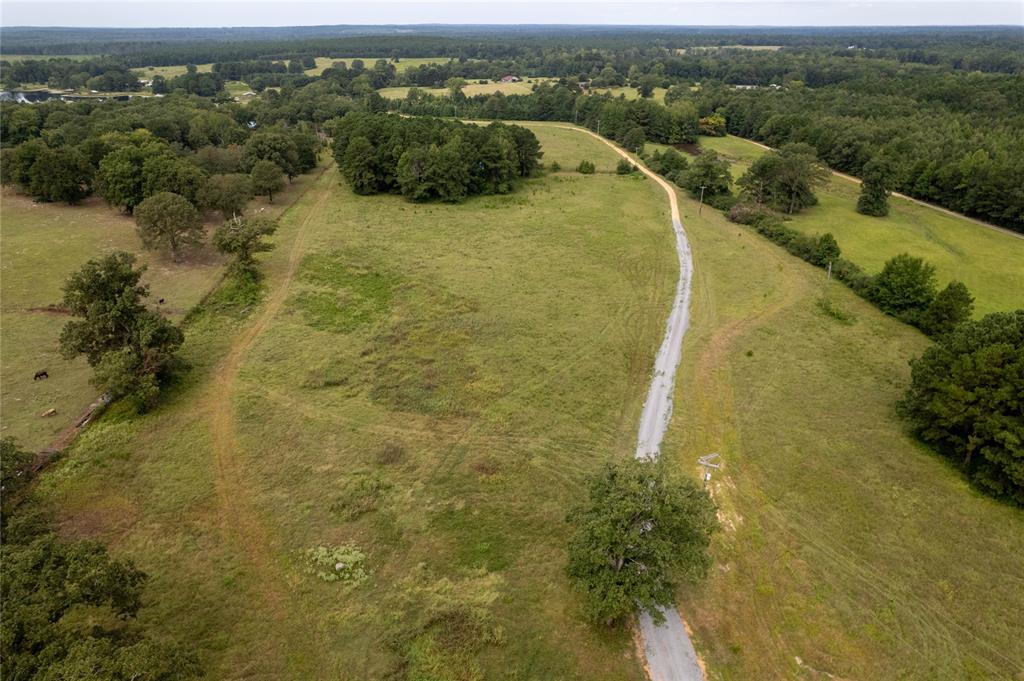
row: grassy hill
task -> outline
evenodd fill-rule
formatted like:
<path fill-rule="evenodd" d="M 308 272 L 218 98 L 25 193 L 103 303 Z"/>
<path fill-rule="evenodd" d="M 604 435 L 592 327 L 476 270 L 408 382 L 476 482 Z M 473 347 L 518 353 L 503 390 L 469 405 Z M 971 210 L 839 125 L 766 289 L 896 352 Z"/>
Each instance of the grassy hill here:
<path fill-rule="evenodd" d="M 688 617 L 715 679 L 1013 679 L 1024 666 L 1024 588 L 1024 514 L 976 493 L 941 459 L 915 442 L 893 411 L 910 377 L 907 362 L 930 343 L 917 331 L 885 316 L 816 269 L 706 207 L 698 218 L 695 202 L 685 197 L 682 208 L 695 259 L 694 324 L 685 342 L 674 416 L 664 453 L 686 474 L 698 474 L 697 456 L 718 451 L 725 465 L 711 483 L 725 529 L 715 547 L 717 564 L 707 584 L 681 593 L 681 611 Z M 846 319 L 839 319 L 823 310 L 824 299 Z M 967 226 L 984 239 L 990 234 L 983 227 Z"/>
<path fill-rule="evenodd" d="M 983 227 L 969 220 L 898 197 L 890 198 L 890 216 L 879 218 L 861 215 L 855 209 L 860 185 L 846 178 L 833 176 L 827 186 L 817 192 L 820 203 L 794 216 L 789 226 L 811 233 L 831 232 L 835 236 L 845 255 L 870 273 L 878 273 L 885 261 L 895 255 L 905 252 L 924 258 L 935 265 L 941 285 L 951 280 L 960 280 L 968 286 L 976 298 L 976 317 L 995 311 L 1006 311 L 1024 307 L 1024 238 L 1002 231 Z M 738 177 L 752 161 L 765 152 L 763 148 L 744 139 L 729 136 L 721 138 L 700 137 L 700 145 L 723 153 L 734 162 L 734 174 Z"/>
<path fill-rule="evenodd" d="M 116 408 L 88 430 L 40 486 L 68 535 L 99 538 L 152 574 L 144 616 L 156 630 L 197 644 L 210 678 L 378 678 L 397 668 L 409 679 L 641 679 L 630 637 L 586 628 L 564 577 L 565 509 L 580 496 L 580 481 L 605 460 L 632 455 L 637 419 L 677 273 L 664 195 L 649 180 L 614 175 L 615 153 L 586 135 L 536 123 L 547 161 L 572 169 L 584 158 L 597 162 L 598 174 L 557 173 L 529 181 L 516 195 L 474 198 L 461 205 L 411 204 L 392 196 L 356 197 L 329 170 L 284 216 L 276 250 L 265 257 L 266 297 L 255 307 L 239 305 L 225 288 L 191 322 L 185 354 L 194 369 L 154 412 L 135 418 Z M 1024 589 L 1024 516 L 971 491 L 958 473 L 914 442 L 892 410 L 908 379 L 907 362 L 930 342 L 767 241 L 683 196 L 681 204 L 695 259 L 694 322 L 686 341 L 665 456 L 682 475 L 698 475 L 697 456 L 718 451 L 726 464 L 711 483 L 724 525 L 713 546 L 716 565 L 707 583 L 680 591 L 680 602 L 714 679 L 791 678 L 955 679 L 1012 678 L 1024 664 Z M 305 551 L 352 544 L 364 553 L 368 577 L 362 584 L 326 583 L 309 573 Z"/>
<path fill-rule="evenodd" d="M 405 663 L 411 678 L 447 678 L 640 679 L 628 633 L 610 634 L 585 627 L 564 573 L 567 505 L 581 494 L 581 478 L 606 460 L 631 453 L 641 404 L 676 276 L 666 201 L 652 182 L 614 174 L 615 152 L 575 132 L 540 129 L 546 159 L 573 168 L 585 154 L 599 165 L 595 176 L 564 173 L 531 180 L 515 195 L 473 198 L 462 205 L 412 204 L 396 196 L 357 197 L 331 171 L 285 215 L 276 250 L 265 259 L 268 297 L 261 307 L 241 315 L 220 294 L 191 325 L 185 353 L 193 372 L 154 413 L 134 419 L 115 410 L 89 430 L 42 485 L 70 534 L 104 539 L 153 574 L 147 617 L 165 633 L 196 642 L 212 678 L 377 678 Z M 326 583 L 307 573 L 303 551 L 351 542 L 364 551 L 370 578 L 360 586 Z"/>

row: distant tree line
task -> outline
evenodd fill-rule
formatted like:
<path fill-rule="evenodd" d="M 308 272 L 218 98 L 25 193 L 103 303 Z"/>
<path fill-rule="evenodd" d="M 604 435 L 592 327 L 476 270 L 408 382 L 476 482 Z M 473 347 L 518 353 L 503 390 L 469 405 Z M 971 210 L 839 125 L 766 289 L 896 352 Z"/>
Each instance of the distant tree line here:
<path fill-rule="evenodd" d="M 400 35 L 387 34 L 384 29 L 338 26 L 334 27 L 203 29 L 1 29 L 6 52 L 17 54 L 102 54 L 124 56 L 132 67 L 256 59 L 292 59 L 307 56 L 391 58 L 441 56 L 464 60 L 512 60 L 547 72 L 534 75 L 568 75 L 552 71 L 562 67 L 578 74 L 581 54 L 596 52 L 615 56 L 625 67 L 653 57 L 677 56 L 708 60 L 710 48 L 716 57 L 723 46 L 740 45 L 784 46 L 786 52 L 807 54 L 811 63 L 833 56 L 851 61 L 871 60 L 932 65 L 968 71 L 1020 72 L 1024 58 L 1018 48 L 1024 32 L 1019 27 L 849 28 L 768 28 L 750 29 L 682 27 L 502 27 L 468 26 L 409 27 Z M 748 49 L 745 56 L 770 57 L 767 53 L 752 54 Z"/>
<path fill-rule="evenodd" d="M 312 124 L 284 122 L 263 126 L 251 120 L 247 108 L 230 103 L 215 107 L 205 101 L 176 96 L 158 100 L 134 100 L 130 102 L 48 102 L 35 105 L 2 103 L 0 127 L 4 147 L 0 150 L 0 179 L 41 200 L 74 203 L 95 192 L 111 204 L 132 213 L 146 198 L 165 191 L 182 197 L 198 210 L 221 211 L 226 219 L 238 213 L 255 192 L 270 196 L 281 188 L 276 175 L 292 178 L 315 167 L 320 141 Z M 277 175 L 262 161 L 273 163 Z M 249 176 L 259 166 L 256 177 Z"/>
<path fill-rule="evenodd" d="M 54 89 L 87 88 L 104 91 L 138 91 L 142 86 L 136 74 L 120 59 L 103 58 L 85 59 L 54 58 L 48 59 L 0 60 L 0 71 L 4 87 L 8 89 L 16 89 L 25 84 L 42 84 Z"/>
<path fill-rule="evenodd" d="M 518 178 L 528 177 L 537 169 L 542 153 L 536 136 L 526 128 L 498 123 L 482 126 L 431 118 L 413 119 L 383 114 L 353 112 L 328 124 L 335 143 L 333 149 L 339 171 L 357 194 L 369 194 L 385 192 L 399 193 L 414 201 L 437 199 L 451 203 L 476 194 L 498 194 L 511 192 Z"/>

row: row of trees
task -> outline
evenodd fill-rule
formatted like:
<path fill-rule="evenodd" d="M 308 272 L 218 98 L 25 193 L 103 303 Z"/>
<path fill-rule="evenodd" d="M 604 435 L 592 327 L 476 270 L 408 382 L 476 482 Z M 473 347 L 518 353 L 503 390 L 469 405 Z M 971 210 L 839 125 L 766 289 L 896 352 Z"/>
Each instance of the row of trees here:
<path fill-rule="evenodd" d="M 494 123 L 485 127 L 435 119 L 414 119 L 378 114 L 353 112 L 328 124 L 334 140 L 334 155 L 341 173 L 357 194 L 388 192 L 400 193 L 414 201 L 436 199 L 453 202 L 471 195 L 511 192 L 517 178 L 529 177 L 537 168 L 542 154 L 538 140 L 532 132 L 519 126 Z"/>
<path fill-rule="evenodd" d="M 869 276 L 854 263 L 842 258 L 839 245 L 831 234 L 808 235 L 787 226 L 781 214 L 792 214 L 818 202 L 814 190 L 828 179 L 828 171 L 818 163 L 813 148 L 803 144 L 791 144 L 760 156 L 736 183 L 740 191 L 739 198 L 732 194 L 732 177 L 728 161 L 711 150 L 705 150 L 690 162 L 675 150 L 657 151 L 644 158 L 649 167 L 710 205 L 726 211 L 732 221 L 749 225 L 796 256 L 816 266 L 829 268 L 837 278 L 884 311 L 936 337 L 943 336 L 971 317 L 974 300 L 965 285 L 955 281 L 938 291 L 934 266 L 905 253 L 889 260 L 877 276 Z"/>

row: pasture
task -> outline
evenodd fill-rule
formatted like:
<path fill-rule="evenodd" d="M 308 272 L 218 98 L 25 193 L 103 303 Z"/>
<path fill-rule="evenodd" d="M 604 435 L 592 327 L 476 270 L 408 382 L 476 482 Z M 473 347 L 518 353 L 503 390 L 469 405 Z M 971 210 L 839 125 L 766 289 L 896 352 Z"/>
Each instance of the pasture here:
<path fill-rule="evenodd" d="M 693 325 L 685 341 L 672 421 L 664 454 L 683 474 L 698 474 L 697 457 L 717 451 L 725 462 L 711 484 L 724 527 L 714 545 L 716 564 L 707 583 L 680 593 L 680 604 L 715 679 L 1012 679 L 1024 668 L 1024 588 L 1024 515 L 975 492 L 944 461 L 915 442 L 893 410 L 909 380 L 908 362 L 930 343 L 918 331 L 887 317 L 841 285 L 825 281 L 825 274 L 706 206 L 699 218 L 695 201 L 678 192 L 696 264 Z M 979 237 L 988 234 L 984 228 L 967 225 Z"/>
<path fill-rule="evenodd" d="M 316 57 L 316 64 L 314 68 L 305 70 L 306 75 L 318 76 L 335 62 L 344 62 L 351 67 L 351 61 L 358 60 L 363 61 L 366 68 L 372 68 L 379 58 L 375 57 Z M 406 70 L 429 64 L 443 64 L 451 60 L 447 57 L 404 57 L 394 64 L 397 72 L 401 73 Z"/>
<path fill-rule="evenodd" d="M 624 86 L 619 87 L 592 88 L 592 92 L 596 94 L 608 93 L 615 97 L 621 96 L 628 100 L 634 100 L 639 98 L 639 92 L 636 87 Z M 659 87 L 654 89 L 651 99 L 661 104 L 664 104 L 664 98 L 667 91 L 666 88 Z"/>
<path fill-rule="evenodd" d="M 2 272 L 0 319 L 0 410 L 4 415 L 0 435 L 15 437 L 25 448 L 40 449 L 50 444 L 97 396 L 89 381 L 91 371 L 83 359 L 68 362 L 59 356 L 58 343 L 60 332 L 68 317 L 59 311 L 64 279 L 91 258 L 119 250 L 135 253 L 139 262 L 149 267 L 144 281 L 150 285 L 153 305 L 162 297 L 166 302 L 157 308 L 178 321 L 219 281 L 223 267 L 220 257 L 208 246 L 178 264 L 161 254 L 143 250 L 132 220 L 93 196 L 77 206 L 37 203 L 5 187 L 0 208 L 3 231 L 0 237 L 0 265 Z M 305 190 L 312 178 L 299 177 L 272 206 L 262 198 L 252 201 L 252 207 L 279 212 Z M 49 380 L 32 381 L 34 372 L 47 368 Z M 41 413 L 56 408 L 56 416 L 43 418 Z"/>
<path fill-rule="evenodd" d="M 630 639 L 585 627 L 564 575 L 565 510 L 581 493 L 581 478 L 608 459 L 632 455 L 636 423 L 677 273 L 664 195 L 650 180 L 613 174 L 617 157 L 598 140 L 548 124 L 532 124 L 550 161 L 570 170 L 585 158 L 598 164 L 595 176 L 565 171 L 530 180 L 515 195 L 475 198 L 461 205 L 412 204 L 393 196 L 355 197 L 330 169 L 284 214 L 276 250 L 264 257 L 266 301 L 254 307 L 235 304 L 230 285 L 218 291 L 191 320 L 185 354 L 193 369 L 149 415 L 133 416 L 116 407 L 90 428 L 40 483 L 69 535 L 98 538 L 137 561 L 152 577 L 144 616 L 158 631 L 196 643 L 211 678 L 378 678 L 402 664 L 407 675 L 468 679 L 641 679 Z M 680 608 L 715 679 L 806 678 L 946 679 L 1011 678 L 1024 664 L 1023 625 L 1024 520 L 1019 512 L 976 494 L 941 460 L 914 442 L 892 410 L 908 379 L 907 361 L 929 345 L 921 333 L 884 315 L 813 268 L 711 209 L 696 216 L 696 203 L 679 192 L 696 265 L 692 313 L 664 456 L 681 475 L 697 475 L 696 457 L 714 451 L 725 459 L 711 486 L 724 524 L 712 547 L 716 563 L 707 582 L 680 590 Z M 307 573 L 303 551 L 352 544 L 364 552 L 368 579 L 360 584 L 326 583 Z M 48 273 L 24 268 L 17 280 Z"/>
<path fill-rule="evenodd" d="M 40 485 L 70 535 L 96 537 L 133 558 L 152 576 L 144 618 L 158 630 L 196 644 L 211 678 L 380 678 L 401 664 L 409 678 L 505 679 L 642 679 L 629 634 L 595 631 L 584 624 L 564 573 L 567 505 L 580 497 L 582 477 L 610 459 L 631 455 L 642 400 L 677 274 L 665 196 L 651 181 L 615 175 L 615 152 L 580 133 L 538 126 L 546 161 L 572 167 L 585 156 L 599 165 L 597 175 L 562 173 L 531 179 L 514 195 L 477 197 L 459 205 L 412 204 L 397 196 L 355 197 L 331 170 L 285 214 L 275 250 L 264 258 L 266 301 L 253 309 L 237 309 L 227 288 L 214 295 L 189 325 L 185 354 L 193 370 L 156 410 L 138 418 L 114 409 L 87 431 Z M 369 579 L 358 585 L 326 583 L 307 573 L 303 551 L 352 543 L 364 553 Z"/>
<path fill-rule="evenodd" d="M 470 81 L 462 90 L 466 97 L 484 94 L 494 94 L 500 92 L 507 95 L 520 94 L 528 94 L 532 92 L 535 85 L 550 80 L 546 78 L 533 78 L 515 82 L 503 83 L 499 81 L 490 81 L 482 84 L 476 81 Z M 377 90 L 380 95 L 389 99 L 405 99 L 412 87 L 387 87 Z M 421 91 L 437 96 L 449 96 L 448 88 L 417 88 Z"/>
<path fill-rule="evenodd" d="M 999 230 L 990 229 L 958 216 L 896 196 L 890 198 L 890 214 L 883 218 L 864 216 L 855 211 L 860 184 L 846 177 L 833 175 L 827 185 L 817 192 L 820 203 L 793 216 L 790 226 L 809 233 L 831 232 L 836 238 L 845 256 L 872 274 L 879 272 L 887 259 L 904 252 L 924 258 L 935 266 L 941 287 L 951 280 L 964 281 L 976 298 L 975 317 L 991 312 L 1017 309 L 1024 306 L 1024 239 Z M 728 136 L 720 138 L 700 137 L 700 145 L 717 151 L 732 160 L 734 177 L 739 177 L 750 163 L 766 150 L 742 138 Z"/>
<path fill-rule="evenodd" d="M 187 73 L 187 65 L 181 63 L 180 65 L 158 66 L 149 66 L 132 70 L 138 74 L 139 78 L 148 80 L 153 78 L 158 75 L 168 79 Z M 203 64 L 197 64 L 197 72 L 212 72 L 213 63 L 205 63 Z"/>

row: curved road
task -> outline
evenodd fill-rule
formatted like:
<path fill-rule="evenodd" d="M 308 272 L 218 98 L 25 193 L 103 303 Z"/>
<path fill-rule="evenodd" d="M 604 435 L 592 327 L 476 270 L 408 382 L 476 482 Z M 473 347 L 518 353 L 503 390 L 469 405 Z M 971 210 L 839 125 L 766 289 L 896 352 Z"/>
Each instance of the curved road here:
<path fill-rule="evenodd" d="M 693 265 L 690 247 L 680 218 L 675 190 L 668 182 L 635 160 L 626 152 L 607 140 L 588 130 L 566 126 L 558 126 L 588 133 L 606 144 L 623 157 L 636 164 L 640 171 L 660 185 L 668 195 L 680 272 L 663 342 L 657 354 L 651 383 L 642 412 L 635 456 L 644 459 L 656 459 L 672 413 L 675 375 L 680 358 L 682 340 L 689 326 L 689 309 Z M 655 625 L 649 613 L 640 613 L 640 626 L 646 660 L 646 669 L 652 681 L 704 681 L 704 676 L 684 623 L 677 610 L 673 608 L 660 610 L 665 620 L 663 625 Z"/>

